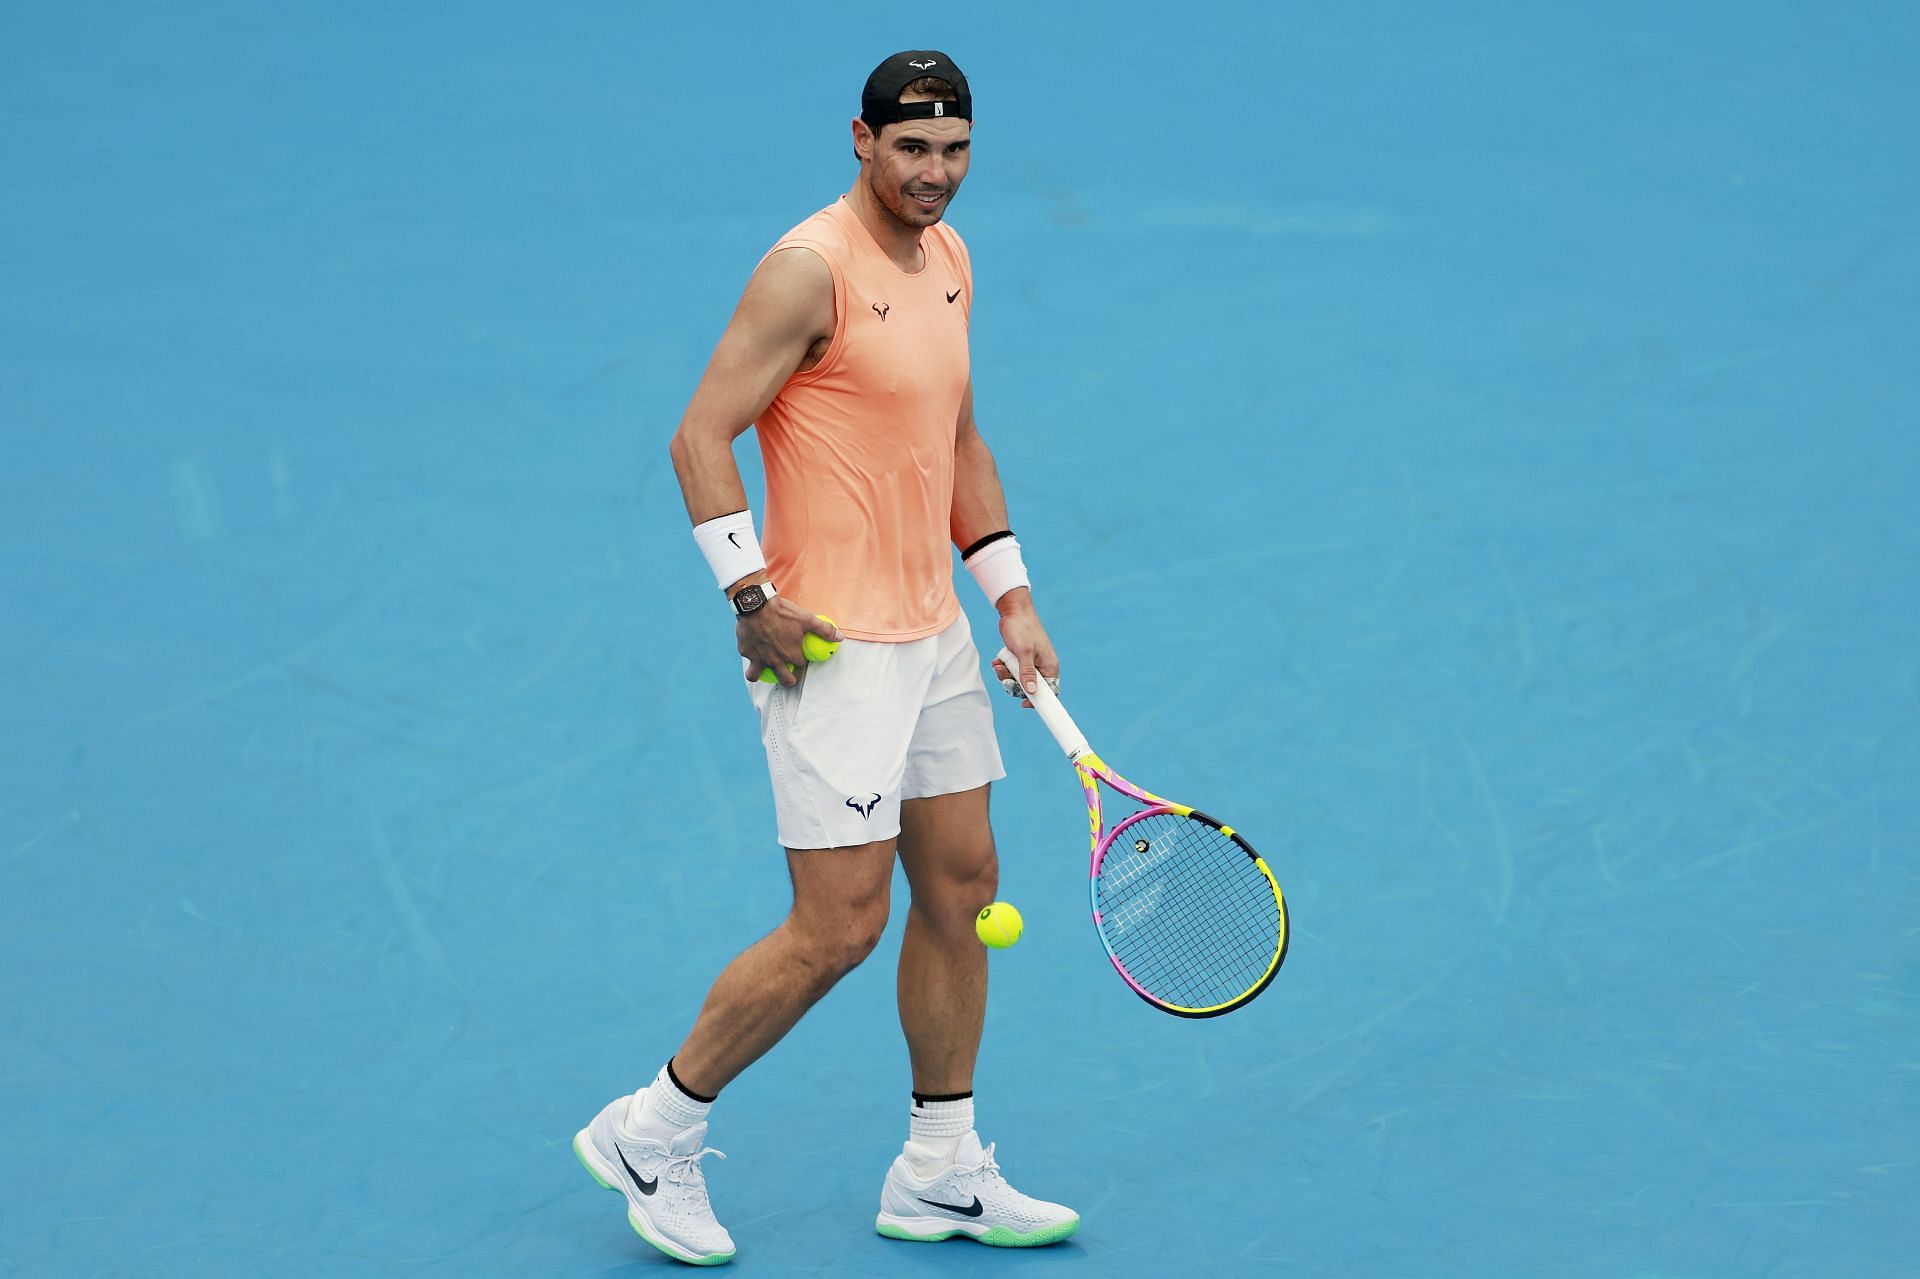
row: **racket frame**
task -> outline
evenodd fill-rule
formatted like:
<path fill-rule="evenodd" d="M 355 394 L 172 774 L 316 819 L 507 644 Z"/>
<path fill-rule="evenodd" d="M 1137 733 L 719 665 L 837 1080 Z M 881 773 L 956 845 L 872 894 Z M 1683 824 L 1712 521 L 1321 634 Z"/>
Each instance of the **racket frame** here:
<path fill-rule="evenodd" d="M 1025 695 L 1071 763 L 1079 779 L 1088 808 L 1091 852 L 1089 866 L 1090 907 L 1096 932 L 1113 968 L 1132 990 L 1155 1008 L 1183 1017 L 1206 1018 L 1230 1012 L 1252 1000 L 1269 985 L 1286 957 L 1291 935 L 1285 898 L 1266 860 L 1235 829 L 1194 808 L 1165 799 L 1130 782 L 1113 770 L 1094 750 L 1044 677 Z M 1204 823 L 1229 838 L 1253 863 L 1267 881 L 1279 910 L 1280 931 L 1277 948 L 1262 976 L 1249 989 L 1230 1000 L 1203 1008 L 1174 1005 L 1151 994 L 1129 973 L 1107 937 L 1098 898 L 1099 870 L 1109 850 L 1124 831 L 1141 821 L 1165 812 Z M 1111 831 L 1106 830 L 1099 785 L 1103 783 L 1144 807 L 1126 816 Z M 1020 668 L 1019 660 L 1003 646 L 996 657 L 1018 681 Z"/>

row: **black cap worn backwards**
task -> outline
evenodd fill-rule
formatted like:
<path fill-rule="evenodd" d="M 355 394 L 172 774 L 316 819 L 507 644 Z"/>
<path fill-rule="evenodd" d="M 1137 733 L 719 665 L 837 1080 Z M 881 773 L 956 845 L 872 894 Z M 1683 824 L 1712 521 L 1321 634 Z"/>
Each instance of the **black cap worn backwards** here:
<path fill-rule="evenodd" d="M 863 90 L 860 117 L 876 132 L 887 124 L 914 119 L 957 117 L 971 122 L 973 117 L 971 94 L 965 75 L 946 54 L 936 51 L 915 50 L 898 53 L 883 61 L 870 75 Z M 900 95 L 910 83 L 929 75 L 944 80 L 954 86 L 957 102 L 899 102 Z"/>

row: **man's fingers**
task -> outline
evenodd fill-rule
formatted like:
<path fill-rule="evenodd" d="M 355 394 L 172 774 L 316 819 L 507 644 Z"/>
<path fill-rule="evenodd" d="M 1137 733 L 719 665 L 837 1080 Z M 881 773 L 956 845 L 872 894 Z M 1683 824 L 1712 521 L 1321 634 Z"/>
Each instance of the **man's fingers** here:
<path fill-rule="evenodd" d="M 799 682 L 796 664 L 781 662 L 763 662 L 757 659 L 751 659 L 751 663 L 746 673 L 746 682 L 776 682 L 787 687 L 792 687 Z M 762 677 L 770 673 L 774 678 L 768 681 Z"/>
<path fill-rule="evenodd" d="M 1027 695 L 1026 690 L 1022 688 L 1020 681 L 1006 672 L 1004 667 L 997 662 L 993 666 L 998 681 L 1006 692 L 1012 697 L 1023 700 L 1023 704 L 1031 704 L 1024 701 Z M 1058 676 L 1043 676 L 1051 690 L 1057 695 L 1060 689 L 1060 680 Z"/>
<path fill-rule="evenodd" d="M 1015 675 L 997 655 L 990 663 L 991 669 L 997 681 L 1008 694 L 1026 705 L 1023 692 Z"/>
<path fill-rule="evenodd" d="M 806 620 L 805 628 L 812 633 L 830 642 L 838 643 L 844 640 L 838 629 L 832 622 L 820 615 L 813 615 Z"/>

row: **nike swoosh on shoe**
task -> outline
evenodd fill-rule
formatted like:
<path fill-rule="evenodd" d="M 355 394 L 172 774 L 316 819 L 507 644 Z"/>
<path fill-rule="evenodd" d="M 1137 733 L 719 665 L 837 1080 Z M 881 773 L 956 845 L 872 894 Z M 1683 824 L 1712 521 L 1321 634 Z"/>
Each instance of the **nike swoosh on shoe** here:
<path fill-rule="evenodd" d="M 616 1142 L 616 1152 L 620 1159 L 623 1166 L 636 1183 L 642 1194 L 652 1196 L 656 1191 L 658 1183 L 657 1179 L 649 1180 L 640 1175 L 625 1158 L 624 1152 L 619 1149 Z"/>
<path fill-rule="evenodd" d="M 931 1207 L 966 1217 L 972 1218 L 979 1217 L 983 1211 L 983 1204 L 977 1195 L 972 1197 L 972 1203 L 968 1205 L 959 1205 L 942 1203 L 915 1196 L 923 1203 Z"/>

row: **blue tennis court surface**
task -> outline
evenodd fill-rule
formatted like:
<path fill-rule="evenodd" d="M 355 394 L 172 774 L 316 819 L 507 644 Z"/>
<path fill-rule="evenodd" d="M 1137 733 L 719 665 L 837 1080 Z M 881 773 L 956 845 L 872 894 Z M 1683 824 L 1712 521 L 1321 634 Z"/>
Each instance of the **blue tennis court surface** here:
<path fill-rule="evenodd" d="M 882 1173 L 905 1133 L 908 1075 L 892 1004 L 891 941 L 719 1103 L 708 1175 L 746 1274 L 1911 1277 L 1920 1248 L 1920 680 L 1920 301 L 1914 9 L 1880 3 L 1447 7 L 1388 1 L 1352 6 L 975 6 L 913 18 L 870 6 L 831 19 L 780 6 L 13 6 L 0 39 L 0 1273 L 35 1275 L 667 1275 L 567 1150 L 574 1129 L 673 1050 L 719 966 L 782 916 L 787 894 L 754 721 L 664 446 L 758 253 L 851 181 L 846 125 L 867 70 L 896 47 L 944 46 L 969 70 L 979 107 L 973 172 L 952 216 L 973 249 L 977 396 L 1081 723 L 1123 772 L 1240 824 L 1275 864 L 1297 928 L 1287 968 L 1244 1013 L 1196 1024 L 1155 1014 L 1114 979 L 1086 919 L 1083 810 L 1051 740 L 1009 703 L 999 725 L 1012 776 L 994 792 L 1004 878 L 1028 937 L 995 961 L 978 1114 L 1015 1183 L 1083 1212 L 1075 1241 L 1033 1254 L 891 1243 L 871 1232 Z"/>

